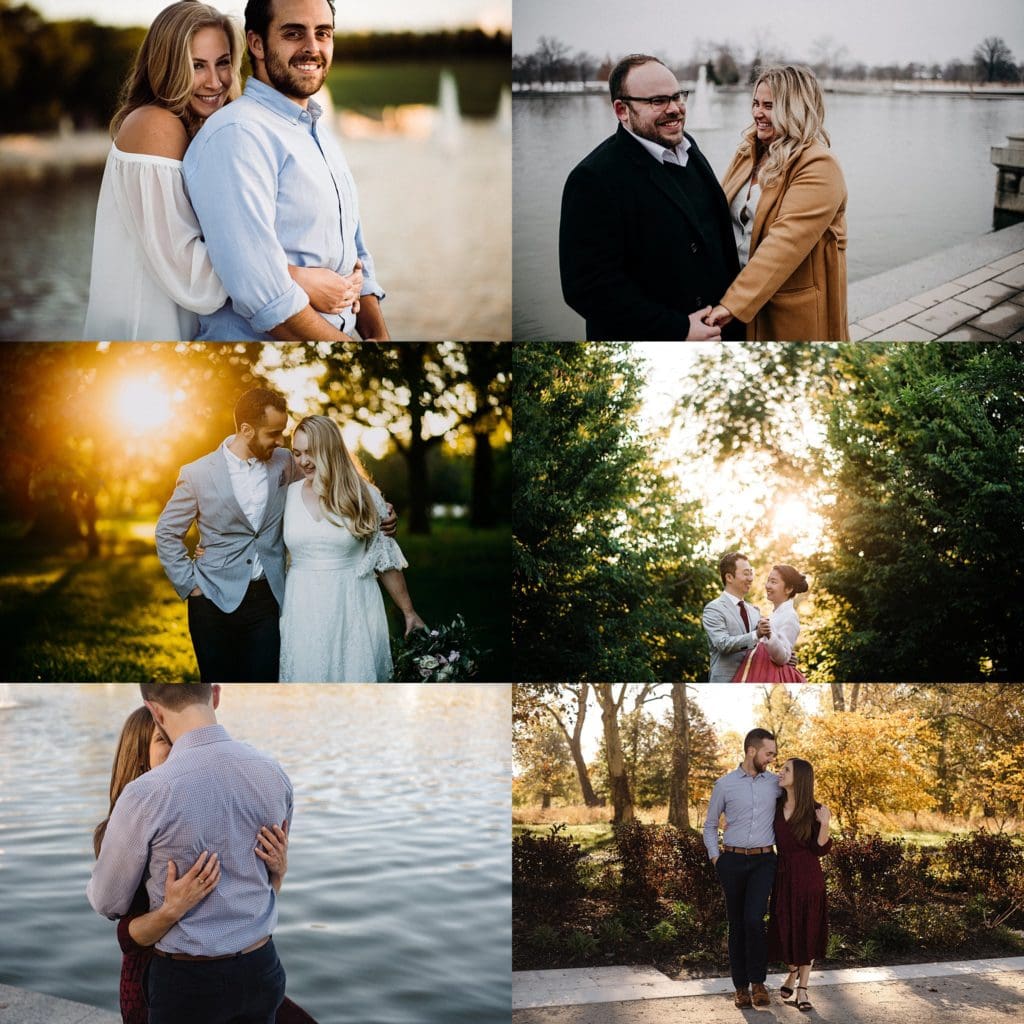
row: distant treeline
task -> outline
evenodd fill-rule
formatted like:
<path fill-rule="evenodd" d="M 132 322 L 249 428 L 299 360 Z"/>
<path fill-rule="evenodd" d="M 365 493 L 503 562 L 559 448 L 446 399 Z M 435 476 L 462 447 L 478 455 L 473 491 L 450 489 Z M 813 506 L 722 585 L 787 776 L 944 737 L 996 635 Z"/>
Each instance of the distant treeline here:
<path fill-rule="evenodd" d="M 113 27 L 83 19 L 49 22 L 31 6 L 0 2 L 0 132 L 50 131 L 62 124 L 81 129 L 104 127 L 113 115 L 121 85 L 144 37 L 146 27 Z M 411 60 L 511 57 L 511 38 L 504 33 L 488 34 L 477 28 L 419 34 L 410 32 L 336 35 L 336 59 L 353 62 L 401 58 Z"/>

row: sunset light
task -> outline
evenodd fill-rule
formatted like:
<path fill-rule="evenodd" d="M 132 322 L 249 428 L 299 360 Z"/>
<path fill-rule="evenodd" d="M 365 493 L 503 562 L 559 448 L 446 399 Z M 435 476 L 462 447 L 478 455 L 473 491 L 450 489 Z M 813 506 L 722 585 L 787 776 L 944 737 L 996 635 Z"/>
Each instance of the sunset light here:
<path fill-rule="evenodd" d="M 170 392 L 157 372 L 126 377 L 117 388 L 114 398 L 114 412 L 121 426 L 135 434 L 141 434 L 164 426 L 172 417 L 174 404 L 181 401 L 183 395 L 181 391 Z"/>

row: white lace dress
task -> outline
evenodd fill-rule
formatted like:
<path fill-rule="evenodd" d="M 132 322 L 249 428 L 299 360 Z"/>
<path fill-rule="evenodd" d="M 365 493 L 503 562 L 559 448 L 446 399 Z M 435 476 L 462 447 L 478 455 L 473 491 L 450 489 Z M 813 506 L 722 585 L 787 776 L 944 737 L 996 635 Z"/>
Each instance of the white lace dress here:
<path fill-rule="evenodd" d="M 397 543 L 378 531 L 368 542 L 354 537 L 347 528 L 313 518 L 302 499 L 303 480 L 289 485 L 285 506 L 283 532 L 290 559 L 280 626 L 281 637 L 280 682 L 371 682 L 391 680 L 393 669 L 384 599 L 375 573 L 391 569 L 403 569 L 408 565 Z M 386 516 L 386 506 L 378 490 L 371 488 L 379 514 Z"/>

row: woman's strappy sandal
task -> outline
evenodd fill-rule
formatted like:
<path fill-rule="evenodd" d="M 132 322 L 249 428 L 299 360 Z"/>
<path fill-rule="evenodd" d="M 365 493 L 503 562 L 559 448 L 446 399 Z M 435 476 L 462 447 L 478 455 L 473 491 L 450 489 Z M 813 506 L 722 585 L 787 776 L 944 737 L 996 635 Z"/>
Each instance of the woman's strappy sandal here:
<path fill-rule="evenodd" d="M 796 1007 L 800 1012 L 810 1012 L 813 1008 L 812 1004 L 806 998 L 802 1000 L 797 996 Z M 797 993 L 802 990 L 806 993 L 808 991 L 807 987 L 799 986 L 795 989 Z"/>
<path fill-rule="evenodd" d="M 794 993 L 794 988 L 788 984 L 780 985 L 779 991 L 784 1000 L 790 999 Z M 789 982 L 791 979 L 795 980 L 798 972 L 794 971 L 790 971 L 785 981 Z"/>

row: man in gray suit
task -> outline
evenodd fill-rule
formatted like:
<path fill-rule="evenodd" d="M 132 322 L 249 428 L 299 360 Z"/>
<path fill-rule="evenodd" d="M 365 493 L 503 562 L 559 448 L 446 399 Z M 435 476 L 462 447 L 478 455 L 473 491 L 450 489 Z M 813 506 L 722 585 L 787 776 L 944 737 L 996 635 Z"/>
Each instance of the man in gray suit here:
<path fill-rule="evenodd" d="M 720 596 L 706 605 L 703 612 L 703 624 L 708 640 L 710 656 L 709 682 L 731 682 L 747 651 L 755 645 L 760 637 L 768 637 L 771 633 L 769 621 L 761 618 L 758 608 L 744 600 L 753 582 L 753 570 L 746 556 L 732 551 L 721 558 L 718 569 L 725 590 Z"/>
<path fill-rule="evenodd" d="M 279 620 L 285 585 L 285 554 L 283 520 L 287 487 L 304 476 L 290 452 L 282 446 L 288 415 L 285 397 L 274 391 L 260 387 L 242 394 L 234 409 L 235 431 L 217 450 L 181 468 L 173 493 L 156 526 L 156 550 L 166 573 L 179 596 L 187 600 L 189 630 L 203 682 L 272 682 L 278 679 L 280 643 Z M 190 558 L 184 541 L 194 521 L 200 532 L 201 557 Z M 389 505 L 389 518 L 380 525 L 385 534 L 394 535 L 396 520 Z"/>

